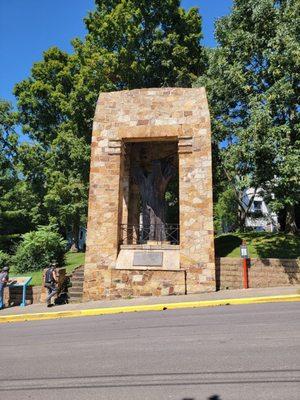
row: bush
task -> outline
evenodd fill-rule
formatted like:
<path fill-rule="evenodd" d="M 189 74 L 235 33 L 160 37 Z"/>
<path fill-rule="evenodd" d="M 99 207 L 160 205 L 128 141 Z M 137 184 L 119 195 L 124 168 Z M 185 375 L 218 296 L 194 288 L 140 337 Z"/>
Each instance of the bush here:
<path fill-rule="evenodd" d="M 0 270 L 2 270 L 2 268 L 6 266 L 10 266 L 10 256 L 4 252 L 0 250 Z"/>
<path fill-rule="evenodd" d="M 22 236 L 21 234 L 12 234 L 8 235 L 0 235 L 0 252 L 2 249 L 2 251 L 7 253 L 12 254 L 14 253 L 18 244 L 21 240 Z"/>
<path fill-rule="evenodd" d="M 22 241 L 18 246 L 15 255 L 12 260 L 17 272 L 22 273 L 29 271 L 34 271 L 43 269 L 49 266 L 49 263 L 54 259 L 57 261 L 59 266 L 63 266 L 65 262 L 66 241 L 64 241 L 61 235 L 57 231 L 55 226 L 40 226 L 37 231 L 27 233 L 22 236 Z"/>

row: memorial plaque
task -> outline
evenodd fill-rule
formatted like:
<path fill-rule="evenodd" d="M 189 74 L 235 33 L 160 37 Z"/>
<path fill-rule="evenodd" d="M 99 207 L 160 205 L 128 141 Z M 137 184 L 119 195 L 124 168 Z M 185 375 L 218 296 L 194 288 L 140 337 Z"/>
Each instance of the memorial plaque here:
<path fill-rule="evenodd" d="M 9 277 L 8 287 L 9 286 L 22 286 L 26 285 L 31 281 L 32 277 L 16 277 L 12 276 L 14 277 Z"/>
<path fill-rule="evenodd" d="M 163 263 L 163 252 L 150 252 L 152 251 L 146 252 L 140 252 L 136 251 L 134 254 L 133 262 L 133 266 L 137 266 L 152 267 L 160 266 L 161 267 Z"/>
<path fill-rule="evenodd" d="M 26 290 L 29 283 L 32 279 L 32 277 L 11 277 L 9 278 L 8 287 L 22 287 L 22 301 L 20 305 L 21 306 L 23 307 L 26 306 Z"/>

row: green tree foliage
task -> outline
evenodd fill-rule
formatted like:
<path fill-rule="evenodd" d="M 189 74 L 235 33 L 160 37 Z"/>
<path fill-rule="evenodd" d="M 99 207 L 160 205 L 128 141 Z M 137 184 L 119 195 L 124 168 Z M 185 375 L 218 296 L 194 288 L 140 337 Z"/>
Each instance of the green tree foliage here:
<path fill-rule="evenodd" d="M 65 53 L 56 48 L 52 48 L 44 53 L 44 60 L 33 65 L 30 78 L 16 85 L 15 91 L 18 101 L 23 131 L 29 135 L 33 143 L 24 143 L 20 148 L 20 167 L 26 183 L 31 186 L 36 199 L 35 206 L 32 211 L 32 217 L 35 224 L 57 223 L 62 231 L 70 224 L 73 228 L 75 241 L 77 238 L 76 233 L 86 213 L 87 203 L 87 187 L 89 163 L 89 154 L 90 136 L 93 110 L 97 95 L 93 92 L 93 98 L 85 98 L 80 91 L 81 77 L 79 73 L 81 67 L 77 56 Z M 85 108 L 89 103 L 88 110 Z"/>
<path fill-rule="evenodd" d="M 8 267 L 10 266 L 10 262 L 11 260 L 10 256 L 1 250 L 0 251 L 0 272 L 4 267 Z"/>
<path fill-rule="evenodd" d="M 229 187 L 223 191 L 219 194 L 218 199 L 214 206 L 214 227 L 216 233 L 222 233 L 226 232 L 235 231 L 239 226 L 239 221 L 238 217 L 239 215 L 238 204 L 236 201 L 236 195 L 232 187 Z"/>
<path fill-rule="evenodd" d="M 14 129 L 16 122 L 16 116 L 13 112 L 9 103 L 2 100 L 0 102 L 0 229 L 1 233 L 4 233 L 7 228 L 8 222 L 11 216 L 11 196 L 12 198 L 11 188 L 17 183 L 18 179 L 14 166 L 14 160 L 16 153 L 18 138 Z"/>
<path fill-rule="evenodd" d="M 18 136 L 15 130 L 18 119 L 17 113 L 12 110 L 12 108 L 8 102 L 0 100 L 0 235 L 6 235 L 25 232 L 28 228 L 30 224 L 29 210 L 30 206 L 28 202 L 28 196 L 24 196 L 24 189 L 23 184 L 19 176 L 17 167 L 18 161 Z"/>
<path fill-rule="evenodd" d="M 73 41 L 74 53 L 68 54 L 55 47 L 46 51 L 42 61 L 33 65 L 30 77 L 16 85 L 15 90 L 23 130 L 33 142 L 20 145 L 20 168 L 22 172 L 24 185 L 32 188 L 30 194 L 36 203 L 32 208 L 32 219 L 35 224 L 57 223 L 61 229 L 72 225 L 75 244 L 79 225 L 86 219 L 87 205 L 90 150 L 92 123 L 95 107 L 99 92 L 154 86 L 191 86 L 192 82 L 203 72 L 205 56 L 199 42 L 201 38 L 201 19 L 196 8 L 187 12 L 180 7 L 180 1 L 176 0 L 159 1 L 107 0 L 96 2 L 96 10 L 88 15 L 85 21 L 88 32 L 84 41 L 77 39 Z"/>
<path fill-rule="evenodd" d="M 39 270 L 48 267 L 50 262 L 54 259 L 58 262 L 59 266 L 63 266 L 65 262 L 65 258 L 66 241 L 64 241 L 62 237 L 57 231 L 54 226 L 39 226 L 38 230 L 30 232 L 24 234 L 22 242 L 18 245 L 16 253 L 12 258 L 12 262 L 15 266 L 15 270 L 20 273 Z"/>
<path fill-rule="evenodd" d="M 199 43 L 202 37 L 201 28 L 201 20 L 197 8 L 191 8 L 188 12 L 181 8 L 179 0 L 167 0 L 163 2 L 155 0 L 96 0 L 96 11 L 90 14 L 85 20 L 88 32 L 86 39 L 85 48 L 93 53 L 101 51 L 105 72 L 111 82 L 119 89 L 130 89 L 146 87 L 175 86 L 190 86 L 197 76 L 201 75 L 204 69 L 204 56 L 202 48 Z"/>
<path fill-rule="evenodd" d="M 199 80 L 197 84 L 204 84 L 208 90 L 212 114 L 214 138 L 216 143 L 223 143 L 218 149 L 219 176 L 231 183 L 235 190 L 237 204 L 243 190 L 248 187 L 263 188 L 267 194 L 271 206 L 275 211 L 286 210 L 286 227 L 288 231 L 296 231 L 294 213 L 300 197 L 300 117 L 299 113 L 300 49 L 299 43 L 300 35 L 300 2 L 296 0 L 235 0 L 231 14 L 219 20 L 216 26 L 216 37 L 220 46 L 209 53 L 209 69 L 205 78 Z M 270 197 L 273 192 L 275 197 Z"/>

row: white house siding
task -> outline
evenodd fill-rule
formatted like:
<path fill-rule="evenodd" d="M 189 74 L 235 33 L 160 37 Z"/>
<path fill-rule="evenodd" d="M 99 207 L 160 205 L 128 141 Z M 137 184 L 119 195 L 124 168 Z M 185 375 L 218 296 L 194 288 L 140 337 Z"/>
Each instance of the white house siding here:
<path fill-rule="evenodd" d="M 260 210 L 262 214 L 262 218 L 257 218 L 247 217 L 245 223 L 246 227 L 250 227 L 258 231 L 266 231 L 273 232 L 277 230 L 278 221 L 278 217 L 275 213 L 270 211 L 263 197 L 263 191 L 260 189 L 258 189 L 253 202 L 249 211 L 253 213 L 256 211 Z M 243 201 L 246 206 L 248 206 L 251 199 L 254 193 L 254 188 L 250 188 L 245 191 L 243 197 Z"/>

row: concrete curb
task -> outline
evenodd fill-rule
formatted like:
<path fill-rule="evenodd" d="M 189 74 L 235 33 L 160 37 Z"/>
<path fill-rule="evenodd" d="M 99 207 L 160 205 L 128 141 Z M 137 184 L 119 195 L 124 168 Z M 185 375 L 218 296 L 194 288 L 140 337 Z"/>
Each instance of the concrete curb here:
<path fill-rule="evenodd" d="M 146 305 L 116 307 L 78 310 L 51 312 L 27 314 L 10 315 L 0 316 L 0 323 L 6 323 L 43 320 L 78 317 L 103 315 L 123 313 L 149 311 L 159 311 L 179 309 L 190 308 L 215 307 L 217 306 L 232 305 L 255 304 L 262 303 L 287 302 L 296 302 L 300 301 L 300 297 L 299 293 L 294 295 L 284 295 L 260 297 L 242 298 L 230 299 L 210 300 L 189 302 L 169 303 Z"/>

